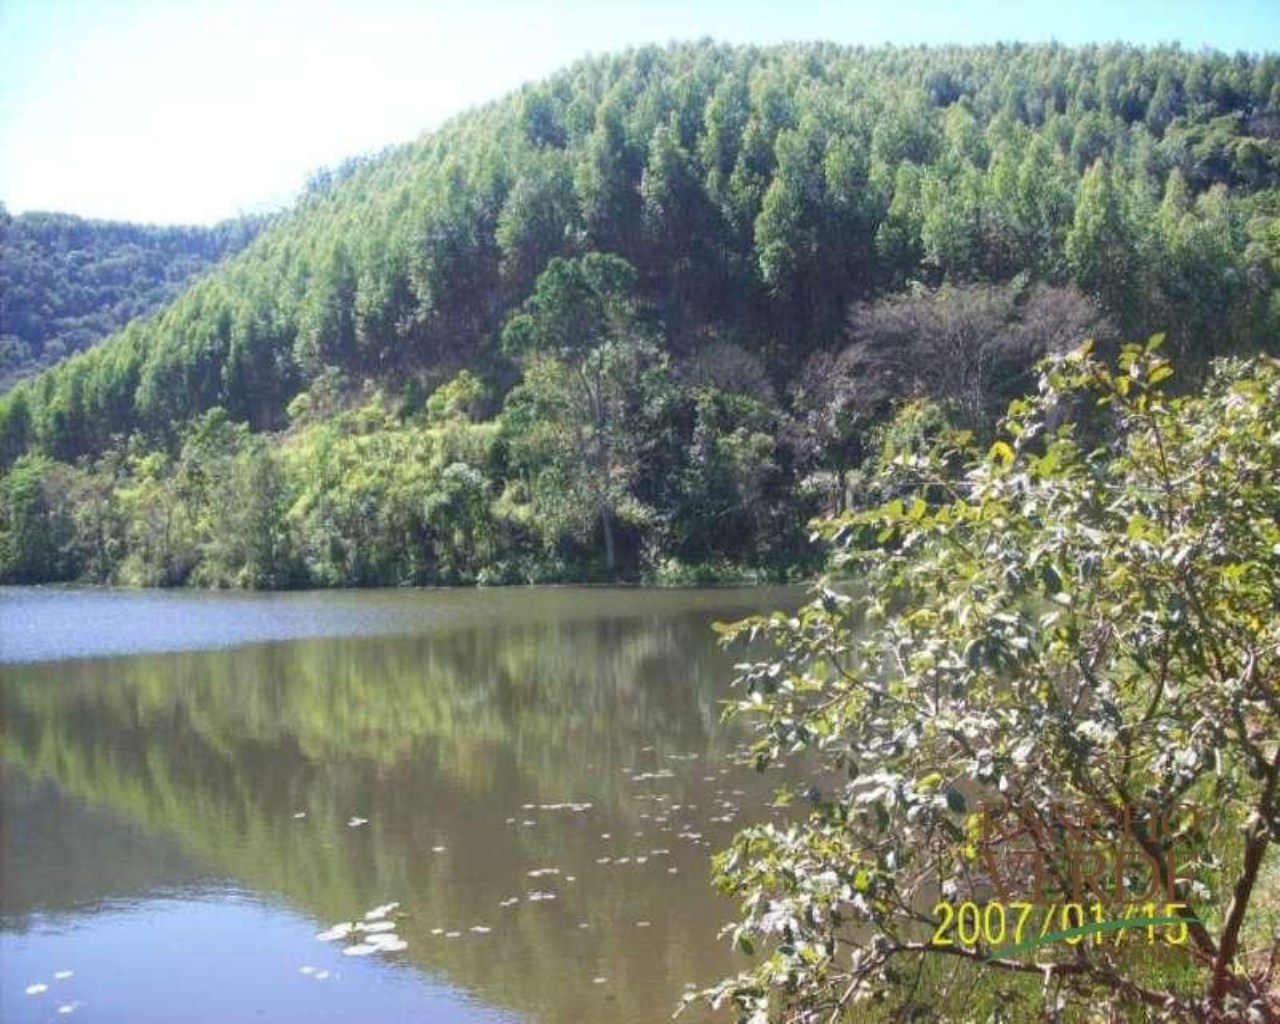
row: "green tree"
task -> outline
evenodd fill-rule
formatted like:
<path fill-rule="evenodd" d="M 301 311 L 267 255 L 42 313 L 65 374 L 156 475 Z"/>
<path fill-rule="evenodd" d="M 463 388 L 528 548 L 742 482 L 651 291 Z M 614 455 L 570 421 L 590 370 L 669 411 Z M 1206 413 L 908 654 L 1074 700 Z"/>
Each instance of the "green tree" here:
<path fill-rule="evenodd" d="M 875 233 L 875 251 L 881 262 L 881 276 L 897 286 L 913 277 L 923 255 L 921 239 L 924 212 L 922 175 L 919 168 L 911 163 L 903 163 L 897 167 L 894 177 L 891 200 L 886 215 Z"/>
<path fill-rule="evenodd" d="M 761 400 L 742 394 L 706 386 L 696 389 L 693 399 L 695 421 L 687 461 L 680 479 L 681 494 L 674 526 L 676 555 L 693 564 L 736 555 L 750 561 L 755 546 L 765 544 L 771 537 L 768 521 L 777 504 L 771 500 L 770 486 L 778 477 L 777 454 L 778 414 Z"/>
<path fill-rule="evenodd" d="M 776 146 L 777 172 L 763 197 L 761 209 L 755 223 L 755 239 L 761 275 L 767 287 L 777 295 L 792 298 L 805 279 L 818 251 L 818 230 L 813 218 L 819 208 L 821 173 L 818 139 L 802 130 L 785 130 L 778 135 Z"/>
<path fill-rule="evenodd" d="M 10 466 L 26 450 L 32 439 L 32 419 L 29 398 L 25 387 L 19 387 L 14 389 L 8 402 L 0 405 L 0 466 Z"/>
<path fill-rule="evenodd" d="M 1246 324 L 1253 318 L 1255 297 L 1249 294 L 1249 281 L 1241 267 L 1244 228 L 1228 204 L 1225 186 L 1215 185 L 1192 202 L 1182 175 L 1175 169 L 1170 173 L 1157 221 L 1160 257 L 1153 268 L 1169 323 L 1177 328 L 1171 332 L 1181 351 L 1190 358 L 1193 347 L 1204 360 L 1213 355 L 1221 342 L 1207 342 L 1214 338 L 1248 336 L 1248 327 L 1222 333 L 1221 325 L 1237 322 Z"/>
<path fill-rule="evenodd" d="M 40 456 L 22 456 L 0 481 L 0 580 L 16 583 L 31 583 L 74 578 L 78 567 L 74 564 L 72 508 L 67 506 L 71 469 Z"/>
<path fill-rule="evenodd" d="M 571 242 L 579 226 L 570 163 L 558 150 L 544 150 L 527 162 L 507 198 L 496 225 L 495 240 L 501 252 L 501 267 L 503 278 L 515 295 L 525 295 L 538 274 L 550 259 L 562 253 Z"/>
<path fill-rule="evenodd" d="M 127 525 L 126 542 L 129 553 L 120 571 L 123 583 L 144 586 L 171 586 L 185 584 L 199 559 L 197 524 L 192 520 L 191 509 L 174 485 L 172 461 L 161 451 L 146 453 L 135 452 L 130 455 L 128 476 L 115 491 L 115 499 Z"/>
<path fill-rule="evenodd" d="M 1027 146 L 1018 171 L 1016 217 L 1022 244 L 1019 254 L 1021 267 L 1053 280 L 1062 276 L 1063 241 L 1072 221 L 1074 184 L 1065 162 L 1054 153 L 1052 145 L 1043 137 L 1037 135 Z"/>
<path fill-rule="evenodd" d="M 971 276 L 981 266 L 983 250 L 983 177 L 972 165 L 963 164 L 955 175 L 945 179 L 932 174 L 925 178 L 921 199 L 923 211 L 921 226 L 921 239 L 924 250 L 924 261 L 950 279 Z"/>
<path fill-rule="evenodd" d="M 717 861 L 720 884 L 743 902 L 734 940 L 747 951 L 763 941 L 759 965 L 709 993 L 735 1002 L 752 1021 L 838 1019 L 881 997 L 894 1019 L 979 1014 L 987 997 L 999 1013 L 1162 1014 L 1161 1019 L 1274 1021 L 1276 1014 L 1267 968 L 1268 925 L 1250 916 L 1280 840 L 1280 436 L 1280 362 L 1267 357 L 1221 365 L 1203 394 L 1171 399 L 1161 386 L 1172 371 L 1153 345 L 1127 348 L 1114 372 L 1081 350 L 1045 364 L 1037 397 L 1012 404 L 1002 439 L 985 452 L 954 435 L 887 463 L 876 487 L 890 500 L 820 524 L 850 589 L 827 582 L 803 610 L 738 623 L 727 634 L 761 642 L 739 669 L 740 711 L 758 715 L 757 768 L 804 750 L 810 809 L 793 821 L 749 827 Z M 1169 932 L 1185 945 L 1176 970 L 1135 960 L 1133 947 L 1110 942 L 1054 943 L 1017 955 L 982 939 L 937 945 L 938 902 L 997 899 L 989 866 L 1001 840 L 983 832 L 985 802 L 1043 825 L 1037 841 L 1046 889 L 1070 889 L 1069 847 L 1048 826 L 1054 806 L 1077 808 L 1096 847 L 1138 850 L 1143 870 L 1107 869 L 1107 887 L 1146 881 L 1169 893 Z M 1104 449 L 1089 450 L 1081 422 L 1109 416 L 1115 437 Z M 1108 918 L 1132 916 L 1118 894 L 1104 910 Z"/>
<path fill-rule="evenodd" d="M 636 524 L 644 517 L 631 492 L 638 468 L 636 422 L 627 412 L 640 401 L 652 373 L 664 375 L 665 367 L 639 316 L 634 300 L 635 272 L 627 262 L 611 254 L 591 253 L 577 260 L 555 259 L 542 274 L 521 313 L 511 319 L 502 335 L 505 350 L 526 356 L 524 381 L 508 399 L 507 423 L 514 434 L 517 451 L 533 467 L 536 479 L 535 493 L 553 525 L 566 527 L 580 537 L 590 522 L 600 524 L 606 574 L 613 576 L 618 567 L 616 527 L 620 515 Z"/>
<path fill-rule="evenodd" d="M 1131 218 L 1126 196 L 1126 184 L 1122 172 L 1098 161 L 1088 170 L 1081 183 L 1072 226 L 1065 240 L 1066 257 L 1076 281 L 1082 289 L 1098 297 L 1124 330 L 1133 330 L 1140 322 L 1140 286 L 1143 269 L 1140 264 L 1138 239 L 1139 227 Z"/>
<path fill-rule="evenodd" d="M 299 331 L 296 355 L 300 363 L 316 368 L 331 364 L 349 364 L 355 355 L 356 345 L 355 326 L 356 272 L 344 245 L 339 240 L 326 256 L 322 258 L 320 272 L 311 286 L 299 314 Z"/>

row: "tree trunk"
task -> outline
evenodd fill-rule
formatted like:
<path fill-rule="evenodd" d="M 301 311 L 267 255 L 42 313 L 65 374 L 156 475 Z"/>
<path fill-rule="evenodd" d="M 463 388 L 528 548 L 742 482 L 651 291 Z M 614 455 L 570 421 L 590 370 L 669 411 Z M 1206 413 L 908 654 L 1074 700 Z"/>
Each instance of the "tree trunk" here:
<path fill-rule="evenodd" d="M 601 511 L 601 515 L 605 552 L 606 571 L 610 578 L 614 577 L 616 564 L 615 542 L 614 537 L 611 509 L 606 508 Z"/>

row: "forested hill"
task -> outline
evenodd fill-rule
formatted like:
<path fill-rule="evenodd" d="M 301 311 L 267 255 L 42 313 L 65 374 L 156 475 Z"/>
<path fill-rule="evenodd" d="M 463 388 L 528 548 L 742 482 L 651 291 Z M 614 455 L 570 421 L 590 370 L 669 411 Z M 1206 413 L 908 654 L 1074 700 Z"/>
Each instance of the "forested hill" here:
<path fill-rule="evenodd" d="M 134 319 L 172 300 L 199 273 L 249 243 L 266 221 L 260 217 L 237 218 L 211 227 L 164 227 L 92 220 L 60 213 L 26 213 L 14 218 L 0 204 L 0 391 L 74 352 L 82 351 Z"/>
<path fill-rule="evenodd" d="M 794 565 L 807 514 L 851 495 L 858 466 L 890 442 L 880 425 L 903 398 L 916 397 L 914 430 L 941 416 L 987 425 L 1038 355 L 1090 335 L 1136 338 L 1164 330 L 1185 374 L 1214 355 L 1274 344 L 1280 319 L 1280 57 L 1056 46 L 857 50 L 828 45 L 733 49 L 704 42 L 590 60 L 449 123 L 418 141 L 319 177 L 295 209 L 161 312 L 19 387 L 0 401 L 0 458 L 9 470 L 2 572 L 12 579 L 78 575 L 149 582 L 313 583 L 425 582 L 680 571 L 689 565 Z M 54 491 L 96 494 L 94 513 L 59 508 Z"/>

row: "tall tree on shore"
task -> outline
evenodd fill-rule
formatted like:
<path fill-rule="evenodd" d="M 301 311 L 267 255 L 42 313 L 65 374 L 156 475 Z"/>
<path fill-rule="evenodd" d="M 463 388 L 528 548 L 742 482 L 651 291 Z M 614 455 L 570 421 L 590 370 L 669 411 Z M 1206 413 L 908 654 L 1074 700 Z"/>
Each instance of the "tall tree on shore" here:
<path fill-rule="evenodd" d="M 637 471 L 638 420 L 630 412 L 641 402 L 651 374 L 665 372 L 650 328 L 643 323 L 634 300 L 635 270 L 624 260 L 612 254 L 590 253 L 578 259 L 554 259 L 539 277 L 533 293 L 503 331 L 504 350 L 525 360 L 524 380 L 508 399 L 507 419 L 515 433 L 516 448 L 535 476 L 534 494 L 555 523 L 578 526 L 572 532 L 582 534 L 590 521 L 599 525 L 606 575 L 615 576 L 618 567 L 617 526 L 620 515 L 634 521 L 641 515 L 630 490 Z"/>

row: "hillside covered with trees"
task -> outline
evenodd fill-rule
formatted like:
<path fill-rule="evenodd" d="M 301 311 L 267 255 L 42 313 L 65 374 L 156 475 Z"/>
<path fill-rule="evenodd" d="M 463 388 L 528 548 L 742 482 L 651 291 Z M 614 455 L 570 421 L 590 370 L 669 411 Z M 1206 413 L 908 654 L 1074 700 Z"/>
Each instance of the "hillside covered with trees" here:
<path fill-rule="evenodd" d="M 173 299 L 198 274 L 247 245 L 266 222 L 261 218 L 238 218 L 211 227 L 165 227 L 91 220 L 60 213 L 26 213 L 13 217 L 0 204 L 0 390 L 120 330 L 133 318 L 152 312 Z"/>
<path fill-rule="evenodd" d="M 865 50 L 823 45 L 741 49 L 701 42 L 593 59 L 455 120 L 418 141 L 317 176 L 304 198 L 238 255 L 192 285 L 167 308 L 14 389 L 0 401 L 0 577 L 15 581 L 83 578 L 138 583 L 276 586 L 779 574 L 806 568 L 808 517 L 855 503 L 874 464 L 949 422 L 985 433 L 1008 400 L 1031 385 L 1035 360 L 1093 336 L 1101 347 L 1163 331 L 1182 380 L 1192 384 L 1215 356 L 1275 348 L 1280 307 L 1280 57 L 1063 46 Z"/>

